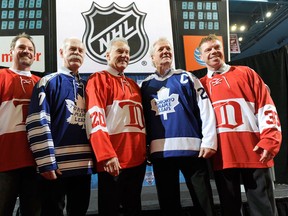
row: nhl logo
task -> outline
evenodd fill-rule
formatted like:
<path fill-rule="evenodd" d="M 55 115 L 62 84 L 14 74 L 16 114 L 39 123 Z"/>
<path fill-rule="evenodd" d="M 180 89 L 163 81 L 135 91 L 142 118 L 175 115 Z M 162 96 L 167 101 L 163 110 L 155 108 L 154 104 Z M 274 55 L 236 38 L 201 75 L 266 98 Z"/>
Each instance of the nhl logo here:
<path fill-rule="evenodd" d="M 148 185 L 152 185 L 154 181 L 154 177 L 155 179 L 153 171 L 146 171 L 145 176 L 145 178 L 144 178 Z"/>
<path fill-rule="evenodd" d="M 87 54 L 92 60 L 101 64 L 106 64 L 106 57 L 105 57 L 107 45 L 109 41 L 116 37 L 121 37 L 125 38 L 128 42 L 130 47 L 130 64 L 135 63 L 144 57 L 148 50 L 149 44 L 148 37 L 145 31 L 144 26 L 144 21 L 147 13 L 140 12 L 136 6 L 134 2 L 127 7 L 123 8 L 114 3 L 107 7 L 102 7 L 97 4 L 93 2 L 90 10 L 82 13 L 86 24 L 86 28 L 83 37 L 83 42 L 87 49 Z"/>

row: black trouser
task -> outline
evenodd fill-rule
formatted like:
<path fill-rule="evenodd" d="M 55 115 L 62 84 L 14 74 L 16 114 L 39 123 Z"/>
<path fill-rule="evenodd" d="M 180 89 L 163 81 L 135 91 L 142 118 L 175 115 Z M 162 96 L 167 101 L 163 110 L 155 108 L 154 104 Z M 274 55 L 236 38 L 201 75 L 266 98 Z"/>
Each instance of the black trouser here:
<path fill-rule="evenodd" d="M 212 190 L 211 188 L 207 163 L 207 159 L 192 157 L 176 157 L 174 158 L 161 158 L 152 160 L 159 203 L 163 215 L 168 216 L 173 216 L 182 214 L 180 195 L 179 172 L 180 170 L 184 177 L 192 199 L 193 203 L 197 210 L 197 216 L 203 215 L 210 216 L 215 215 L 214 210 Z"/>
<path fill-rule="evenodd" d="M 219 171 L 215 171 L 215 180 L 220 200 L 221 206 L 221 211 L 223 216 L 241 216 L 241 209 L 242 205 L 241 194 L 241 187 L 240 189 L 241 178 L 245 189 L 249 208 L 250 216 L 278 216 L 277 212 L 275 200 L 274 198 L 273 183 L 271 179 L 270 173 L 268 168 L 262 169 L 235 168 L 234 168 L 232 169 L 226 169 Z"/>
<path fill-rule="evenodd" d="M 42 184 L 43 183 L 42 187 L 43 191 L 42 208 L 42 212 L 41 216 L 62 216 L 64 215 L 63 211 L 65 207 L 65 197 L 66 195 L 67 202 L 66 211 L 68 216 L 85 216 L 89 206 L 91 186 L 91 175 L 85 175 L 81 176 L 76 176 L 64 178 L 59 178 L 55 180 L 43 180 Z"/>
<path fill-rule="evenodd" d="M 122 206 L 122 210 L 124 215 L 131 216 L 137 216 L 141 214 L 141 196 L 142 186 L 144 178 L 146 167 L 146 163 L 142 164 L 142 165 L 135 167 L 121 170 L 119 176 L 112 176 L 106 172 L 102 172 L 98 173 L 98 205 L 99 215 L 104 216 L 115 216 L 120 215 L 120 206 Z"/>
<path fill-rule="evenodd" d="M 14 170 L 4 172 L 0 172 L 0 216 L 12 216 L 16 201 L 19 196 L 20 204 L 19 208 L 21 209 L 22 216 L 40 216 L 41 209 L 40 194 L 41 196 L 40 183 L 40 177 L 37 173 L 35 167 L 25 167 L 27 168 L 22 168 Z"/>

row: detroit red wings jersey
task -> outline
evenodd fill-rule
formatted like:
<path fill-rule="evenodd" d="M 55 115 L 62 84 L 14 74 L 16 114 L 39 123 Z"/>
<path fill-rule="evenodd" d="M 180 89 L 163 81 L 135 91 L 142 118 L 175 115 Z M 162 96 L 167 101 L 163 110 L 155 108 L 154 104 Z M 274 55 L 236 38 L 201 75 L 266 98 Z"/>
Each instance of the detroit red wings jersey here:
<path fill-rule="evenodd" d="M 263 163 L 259 161 L 260 155 L 253 151 L 255 145 L 272 152 L 276 155 L 280 148 L 282 137 L 280 123 L 275 106 L 265 84 L 256 72 L 250 68 L 245 66 L 231 66 L 228 72 L 215 75 L 212 77 L 204 76 L 201 81 L 207 92 L 211 100 L 216 115 L 219 146 L 217 153 L 213 158 L 214 169 L 219 170 L 229 168 L 264 168 L 273 166 L 273 160 Z"/>
<path fill-rule="evenodd" d="M 28 143 L 25 124 L 33 88 L 40 78 L 29 73 L 26 75 L 21 75 L 14 72 L 9 69 L 2 69 L 0 72 L 0 172 L 35 165 Z"/>
<path fill-rule="evenodd" d="M 95 72 L 97 73 L 92 74 L 88 80 L 86 90 L 87 111 L 86 118 L 86 129 L 97 160 L 97 171 L 103 171 L 103 161 L 117 156 L 122 168 L 129 168 L 137 166 L 141 164 L 145 161 L 146 151 L 146 141 L 145 128 L 140 90 L 137 84 L 131 79 L 127 78 L 123 75 L 117 75 L 116 71 L 115 71 L 110 68 L 109 71 Z"/>

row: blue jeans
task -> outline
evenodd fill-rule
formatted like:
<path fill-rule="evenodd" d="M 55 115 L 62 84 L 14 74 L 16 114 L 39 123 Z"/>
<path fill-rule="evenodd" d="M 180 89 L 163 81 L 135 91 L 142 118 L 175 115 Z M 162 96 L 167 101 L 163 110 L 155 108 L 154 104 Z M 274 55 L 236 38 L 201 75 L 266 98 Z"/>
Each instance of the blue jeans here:
<path fill-rule="evenodd" d="M 41 210 L 41 204 L 39 184 L 39 176 L 36 171 L 35 167 L 25 167 L 27 168 L 22 168 L 10 171 L 0 172 L 0 216 L 12 216 L 16 201 L 18 196 L 20 200 L 20 206 L 21 216 L 40 216 Z"/>

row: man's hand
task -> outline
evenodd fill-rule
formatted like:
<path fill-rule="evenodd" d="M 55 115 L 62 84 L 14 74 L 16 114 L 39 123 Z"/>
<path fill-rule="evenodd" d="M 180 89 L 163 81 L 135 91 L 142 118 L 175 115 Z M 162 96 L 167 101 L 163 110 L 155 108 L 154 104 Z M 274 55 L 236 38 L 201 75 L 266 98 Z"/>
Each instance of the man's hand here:
<path fill-rule="evenodd" d="M 217 152 L 213 149 L 209 148 L 200 148 L 199 156 L 197 157 L 202 157 L 207 159 L 208 158 L 209 158 Z"/>
<path fill-rule="evenodd" d="M 253 151 L 258 153 L 261 156 L 259 161 L 263 163 L 267 162 L 275 157 L 274 156 L 274 155 L 268 151 L 257 146 L 255 146 L 253 150 Z"/>
<path fill-rule="evenodd" d="M 117 157 L 113 157 L 115 158 L 108 159 L 108 160 L 104 162 L 104 170 L 109 173 L 109 174 L 114 176 L 118 176 L 121 168 L 120 164 Z"/>
<path fill-rule="evenodd" d="M 57 175 L 62 175 L 61 171 L 58 169 L 55 171 L 56 170 L 48 171 L 41 173 L 41 177 L 42 175 L 45 179 L 49 180 L 53 180 L 57 179 Z"/>

